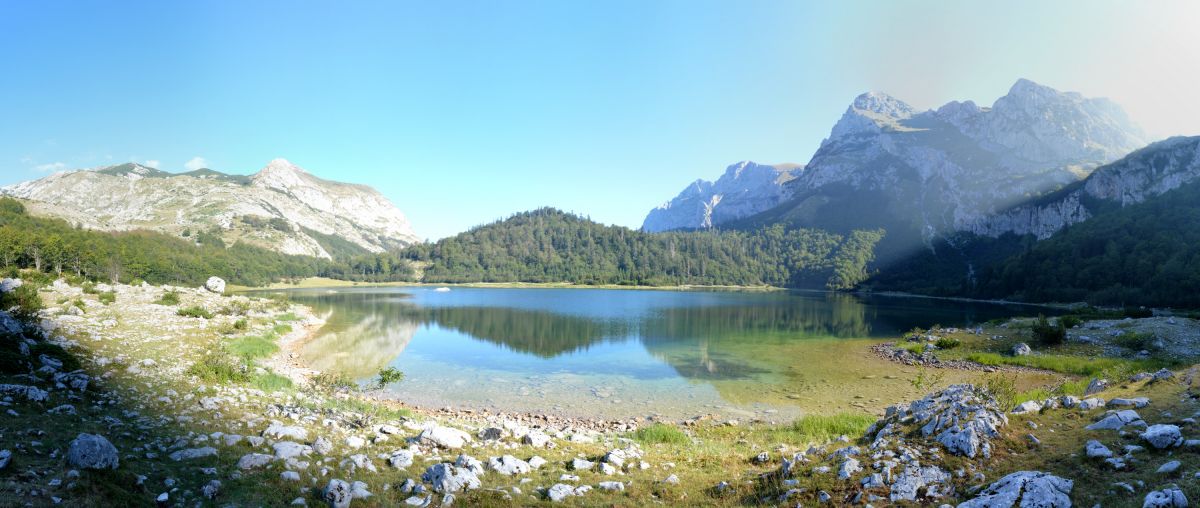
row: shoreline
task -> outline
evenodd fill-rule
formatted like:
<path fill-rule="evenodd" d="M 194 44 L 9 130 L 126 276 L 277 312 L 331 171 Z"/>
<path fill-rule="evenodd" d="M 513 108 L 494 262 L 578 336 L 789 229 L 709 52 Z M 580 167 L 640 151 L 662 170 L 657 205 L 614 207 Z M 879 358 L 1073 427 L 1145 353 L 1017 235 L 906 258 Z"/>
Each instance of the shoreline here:
<path fill-rule="evenodd" d="M 255 292 L 297 289 L 348 288 L 357 287 L 422 287 L 435 288 L 439 287 L 536 289 L 585 289 L 657 291 L 718 291 L 741 292 L 816 291 L 824 290 L 808 290 L 770 286 L 698 285 L 650 286 L 619 285 L 613 284 L 593 285 L 558 282 L 537 283 L 531 282 L 482 282 L 448 283 L 408 282 L 403 281 L 389 282 L 362 282 L 323 278 L 307 278 L 296 284 L 276 282 L 265 286 L 252 287 L 228 284 L 228 292 L 233 293 L 251 293 Z"/>

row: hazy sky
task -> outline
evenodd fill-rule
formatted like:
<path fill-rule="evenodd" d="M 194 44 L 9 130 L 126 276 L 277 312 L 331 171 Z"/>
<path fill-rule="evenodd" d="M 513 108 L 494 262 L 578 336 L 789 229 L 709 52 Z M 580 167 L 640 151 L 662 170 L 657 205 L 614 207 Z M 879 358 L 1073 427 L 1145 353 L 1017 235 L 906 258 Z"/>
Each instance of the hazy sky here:
<path fill-rule="evenodd" d="M 638 227 L 646 212 L 698 177 L 713 179 L 734 161 L 806 162 L 853 97 L 866 90 L 884 90 L 922 109 L 965 98 L 989 105 L 1019 77 L 1117 101 L 1154 137 L 1200 133 L 1200 2 L 1109 2 L 717 1 L 488 1 L 470 2 L 3 2 L 0 8 L 0 185 L 36 178 L 57 170 L 137 161 L 175 172 L 202 166 L 233 173 L 253 173 L 274 157 L 285 157 L 321 177 L 373 185 L 401 207 L 422 236 L 437 238 L 522 210 L 548 205 L 590 215 L 594 220 Z"/>

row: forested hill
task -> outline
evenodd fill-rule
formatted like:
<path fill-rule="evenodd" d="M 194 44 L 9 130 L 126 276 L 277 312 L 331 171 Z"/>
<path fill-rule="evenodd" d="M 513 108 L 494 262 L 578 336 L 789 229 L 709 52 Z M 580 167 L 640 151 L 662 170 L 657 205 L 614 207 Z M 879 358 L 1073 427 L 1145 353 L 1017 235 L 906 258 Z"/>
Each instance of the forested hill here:
<path fill-rule="evenodd" d="M 722 231 L 647 233 L 616 226 L 607 226 L 549 207 L 519 214 L 434 243 L 411 246 L 399 252 L 403 257 L 425 263 L 423 282 L 565 282 L 581 284 L 662 285 L 761 285 L 847 289 L 866 279 L 875 244 L 883 237 L 885 231 L 855 231 L 843 236 L 821 231 L 774 226 L 751 231 Z"/>

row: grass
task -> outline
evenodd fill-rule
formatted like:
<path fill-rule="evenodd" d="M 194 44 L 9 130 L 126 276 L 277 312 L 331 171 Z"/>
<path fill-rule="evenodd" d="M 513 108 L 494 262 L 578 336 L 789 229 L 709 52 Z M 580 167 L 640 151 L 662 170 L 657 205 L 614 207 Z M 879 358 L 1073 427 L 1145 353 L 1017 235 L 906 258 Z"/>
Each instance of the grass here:
<path fill-rule="evenodd" d="M 862 435 L 870 425 L 878 419 L 874 416 L 858 413 L 839 413 L 831 415 L 808 415 L 796 420 L 786 428 L 787 432 L 794 435 L 796 441 L 805 442 L 824 442 L 833 440 L 843 435 L 855 438 Z"/>
<path fill-rule="evenodd" d="M 275 334 L 280 335 L 285 335 L 293 330 L 292 325 L 284 323 L 274 325 L 272 330 Z"/>
<path fill-rule="evenodd" d="M 261 336 L 248 336 L 235 339 L 231 341 L 227 344 L 227 349 L 231 354 L 248 362 L 261 358 L 265 358 L 277 352 L 279 348 L 275 341 L 276 337 L 270 334 Z"/>
<path fill-rule="evenodd" d="M 180 316 L 189 317 L 211 319 L 214 315 L 202 307 L 196 306 L 192 306 L 177 310 L 176 314 Z"/>
<path fill-rule="evenodd" d="M 188 374 L 195 376 L 207 383 L 243 383 L 249 379 L 242 364 L 226 353 L 210 353 L 197 361 L 187 370 Z"/>
<path fill-rule="evenodd" d="M 249 382 L 250 386 L 266 392 L 284 391 L 292 388 L 293 384 L 290 379 L 271 372 L 256 375 L 251 378 Z"/>
<path fill-rule="evenodd" d="M 409 409 L 395 407 L 376 401 L 366 401 L 353 397 L 348 398 L 334 398 L 326 399 L 320 408 L 337 411 L 357 413 L 384 420 L 393 420 L 412 417 L 413 413 Z"/>
<path fill-rule="evenodd" d="M 1151 333 L 1144 333 L 1126 333 L 1116 336 L 1111 339 L 1112 343 L 1119 346 L 1133 351 L 1152 350 L 1156 349 L 1154 346 L 1155 336 Z"/>
<path fill-rule="evenodd" d="M 939 349 L 951 349 L 959 347 L 962 343 L 957 339 L 950 337 L 942 337 L 935 342 L 935 346 Z"/>
<path fill-rule="evenodd" d="M 1165 362 L 1150 360 L 1130 360 L 1114 358 L 1088 358 L 1065 355 L 1043 354 L 1020 356 L 1008 356 L 997 353 L 985 352 L 974 352 L 966 355 L 966 359 L 981 364 L 991 366 L 1019 366 L 1052 371 L 1067 374 L 1095 377 L 1115 373 L 1146 371 L 1152 371 L 1165 365 Z"/>
<path fill-rule="evenodd" d="M 682 445 L 692 444 L 691 438 L 686 434 L 674 426 L 660 423 L 656 423 L 638 429 L 631 434 L 632 439 L 644 444 L 659 444 Z"/>
<path fill-rule="evenodd" d="M 159 305 L 168 306 L 177 306 L 180 302 L 179 294 L 173 291 L 168 291 L 163 294 L 155 303 Z"/>
<path fill-rule="evenodd" d="M 116 300 L 116 293 L 113 291 L 106 291 L 108 292 L 98 293 L 98 301 L 106 305 L 114 303 Z"/>

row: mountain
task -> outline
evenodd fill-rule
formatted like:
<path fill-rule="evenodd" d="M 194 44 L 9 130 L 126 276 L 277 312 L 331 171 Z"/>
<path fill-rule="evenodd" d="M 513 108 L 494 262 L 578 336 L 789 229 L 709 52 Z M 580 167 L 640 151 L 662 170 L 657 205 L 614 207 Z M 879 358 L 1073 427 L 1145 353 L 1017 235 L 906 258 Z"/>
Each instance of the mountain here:
<path fill-rule="evenodd" d="M 1200 161 L 1200 137 L 1178 137 L 1154 143 L 1115 162 L 1098 168 L 1082 181 L 978 221 L 967 230 L 943 238 L 933 250 L 924 250 L 878 274 L 868 285 L 879 290 L 899 290 L 946 296 L 1070 302 L 1084 300 L 1094 304 L 1119 305 L 1200 306 L 1200 274 L 1194 268 L 1200 264 Z"/>
<path fill-rule="evenodd" d="M 1114 102 L 1060 91 L 1022 79 L 990 107 L 981 107 L 970 101 L 952 102 L 934 110 L 920 112 L 898 99 L 876 91 L 857 96 L 801 173 L 785 184 L 788 197 L 780 205 L 730 225 L 747 229 L 775 223 L 834 231 L 885 228 L 889 233 L 881 255 L 891 257 L 931 246 L 935 238 L 957 231 L 970 230 L 990 215 L 1072 184 L 1086 177 L 1093 169 L 1145 145 L 1143 133 Z"/>
<path fill-rule="evenodd" d="M 643 223 L 642 231 L 655 232 L 680 229 L 708 229 L 726 222 L 756 214 L 779 204 L 786 196 L 784 184 L 792 179 L 803 170 L 803 166 L 787 164 L 773 166 L 744 161 L 728 166 L 723 175 L 714 182 L 698 179 L 682 191 L 678 196 L 650 211 Z"/>
<path fill-rule="evenodd" d="M 407 219 L 391 202 L 370 187 L 320 179 L 284 159 L 274 159 L 253 176 L 229 175 L 208 169 L 174 174 L 131 163 L 93 170 L 82 170 L 59 173 L 37 180 L 0 188 L 0 193 L 25 200 L 29 210 L 36 215 L 58 217 L 92 230 L 117 231 L 144 229 L 193 238 L 200 232 L 214 234 L 230 245 L 240 241 L 284 253 L 328 258 L 348 256 L 404 247 L 419 241 Z"/>

